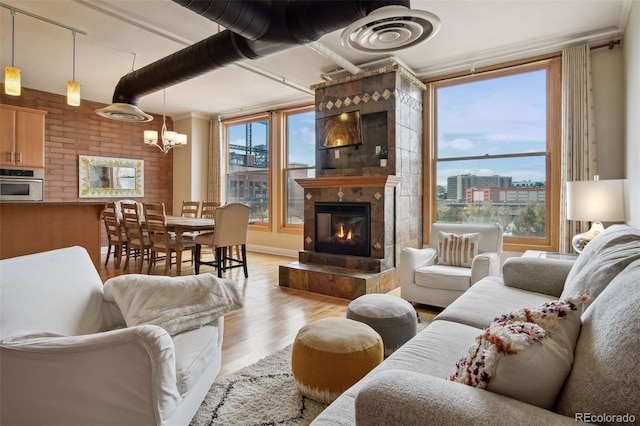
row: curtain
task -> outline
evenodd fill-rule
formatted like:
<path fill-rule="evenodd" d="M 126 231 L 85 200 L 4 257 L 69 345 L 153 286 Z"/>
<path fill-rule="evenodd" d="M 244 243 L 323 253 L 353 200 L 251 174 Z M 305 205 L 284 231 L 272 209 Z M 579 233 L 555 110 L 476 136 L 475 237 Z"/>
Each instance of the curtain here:
<path fill-rule="evenodd" d="M 210 123 L 208 154 L 208 166 L 207 189 L 207 201 L 212 201 L 221 202 L 221 171 L 222 167 L 221 144 L 221 123 L 217 120 L 211 120 Z"/>
<path fill-rule="evenodd" d="M 561 166 L 560 217 L 560 252 L 572 252 L 571 239 L 577 233 L 585 232 L 589 226 L 587 222 L 571 221 L 567 220 L 567 209 L 566 182 L 573 181 L 592 180 L 597 173 L 595 129 L 591 75 L 591 65 L 590 48 L 587 44 L 564 49 L 562 53 L 562 121 Z"/>

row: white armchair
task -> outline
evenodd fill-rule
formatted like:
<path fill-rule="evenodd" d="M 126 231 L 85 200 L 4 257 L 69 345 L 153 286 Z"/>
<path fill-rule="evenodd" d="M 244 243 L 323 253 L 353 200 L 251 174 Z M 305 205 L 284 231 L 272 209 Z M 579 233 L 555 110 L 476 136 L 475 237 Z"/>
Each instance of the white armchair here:
<path fill-rule="evenodd" d="M 223 316 L 218 317 L 206 325 L 189 331 L 170 333 L 156 325 L 125 326 L 126 311 L 121 311 L 116 304 L 106 300 L 101 280 L 85 248 L 71 247 L 0 261 L 0 388 L 1 424 L 14 425 L 56 424 L 73 425 L 187 425 L 197 410 L 220 369 L 223 331 Z M 164 279 L 196 279 L 192 277 L 162 277 Z M 126 280 L 135 275 L 126 275 L 118 278 Z M 160 278 L 141 276 L 143 280 Z"/>
<path fill-rule="evenodd" d="M 401 251 L 399 269 L 400 273 L 401 297 L 408 301 L 440 307 L 446 307 L 476 282 L 488 275 L 498 276 L 500 272 L 500 255 L 503 243 L 503 232 L 501 227 L 496 225 L 433 223 L 431 229 L 429 245 L 424 249 L 406 248 Z M 458 250 L 447 251 L 444 239 L 446 233 L 458 236 L 471 233 L 470 238 L 464 240 Z M 475 256 L 463 257 L 475 251 Z M 454 252 L 453 260 L 446 256 Z"/>

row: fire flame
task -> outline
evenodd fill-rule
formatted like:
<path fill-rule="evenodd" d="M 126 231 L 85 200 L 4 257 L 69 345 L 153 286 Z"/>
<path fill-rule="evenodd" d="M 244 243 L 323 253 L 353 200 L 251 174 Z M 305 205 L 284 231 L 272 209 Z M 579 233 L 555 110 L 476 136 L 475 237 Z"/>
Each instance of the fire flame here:
<path fill-rule="evenodd" d="M 340 224 L 340 228 L 338 232 L 337 237 L 341 239 L 345 239 L 347 241 L 351 241 L 352 239 L 352 231 L 349 229 L 345 234 L 344 226 Z"/>

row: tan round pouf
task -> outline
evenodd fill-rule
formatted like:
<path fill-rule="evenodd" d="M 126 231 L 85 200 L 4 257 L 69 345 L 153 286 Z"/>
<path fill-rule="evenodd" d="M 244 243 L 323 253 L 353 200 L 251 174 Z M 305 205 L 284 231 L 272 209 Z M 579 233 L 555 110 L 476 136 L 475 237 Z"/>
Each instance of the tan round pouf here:
<path fill-rule="evenodd" d="M 344 318 L 327 318 L 308 324 L 300 329 L 295 339 L 292 350 L 292 371 L 297 388 L 306 396 L 322 403 L 330 403 L 346 390 L 358 381 L 383 360 L 383 346 L 382 339 L 378 333 L 369 326 L 360 322 Z"/>

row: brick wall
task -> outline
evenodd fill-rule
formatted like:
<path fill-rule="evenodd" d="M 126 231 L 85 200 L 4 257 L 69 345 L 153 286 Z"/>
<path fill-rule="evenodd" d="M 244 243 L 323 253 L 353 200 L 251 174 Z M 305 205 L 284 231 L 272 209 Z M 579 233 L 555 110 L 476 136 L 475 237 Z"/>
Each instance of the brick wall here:
<path fill-rule="evenodd" d="M 148 129 L 160 131 L 162 124 L 162 115 L 154 115 L 154 120 L 149 123 L 131 123 L 115 121 L 98 116 L 94 111 L 107 106 L 101 103 L 88 101 L 83 99 L 79 108 L 66 105 L 66 96 L 23 88 L 21 97 L 6 96 L 2 87 L 0 103 L 47 111 L 45 122 L 45 187 L 44 202 L 61 202 L 86 201 L 91 199 L 79 198 L 78 169 L 78 155 L 84 155 L 140 159 L 144 160 L 144 191 L 145 197 L 136 199 L 140 201 L 164 202 L 169 213 L 173 204 L 173 152 L 164 155 L 157 148 L 146 146 L 143 142 L 143 130 Z M 116 199 L 99 198 L 91 201 L 111 201 Z M 172 128 L 171 118 L 167 118 L 168 127 Z"/>
<path fill-rule="evenodd" d="M 160 132 L 162 125 L 162 116 L 154 114 L 154 121 L 147 123 L 130 123 L 111 120 L 98 116 L 94 111 L 107 105 L 82 99 L 80 107 L 74 107 L 66 105 L 66 96 L 23 88 L 20 98 L 4 94 L 4 86 L 0 84 L 0 103 L 47 111 L 45 122 L 45 179 L 44 202 L 114 201 L 118 198 L 78 198 L 79 186 L 78 179 L 79 167 L 78 156 L 83 155 L 139 159 L 144 160 L 144 197 L 136 198 L 139 202 L 164 202 L 168 213 L 172 214 L 173 198 L 173 154 L 171 150 L 166 156 L 156 148 L 147 146 L 143 143 L 143 130 L 156 130 Z M 101 246 L 106 247 L 108 242 L 105 230 L 102 227 Z M 171 119 L 167 118 L 168 128 L 174 128 Z"/>

